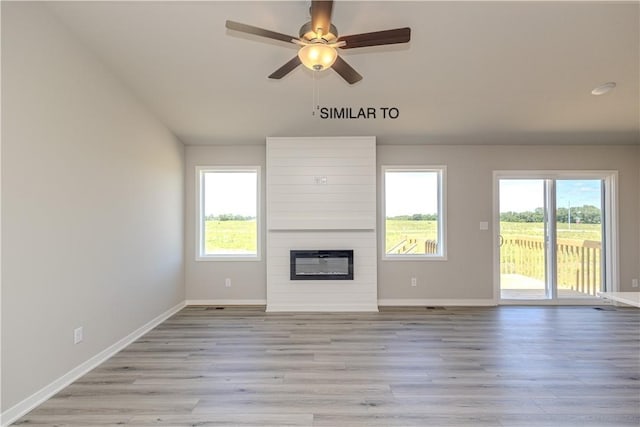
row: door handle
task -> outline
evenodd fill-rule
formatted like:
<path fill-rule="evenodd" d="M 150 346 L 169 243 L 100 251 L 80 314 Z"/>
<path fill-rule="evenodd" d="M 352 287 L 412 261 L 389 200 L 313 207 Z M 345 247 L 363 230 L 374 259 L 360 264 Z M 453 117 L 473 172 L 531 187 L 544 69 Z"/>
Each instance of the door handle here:
<path fill-rule="evenodd" d="M 499 235 L 499 247 L 502 247 L 504 243 L 504 239 L 502 235 Z"/>

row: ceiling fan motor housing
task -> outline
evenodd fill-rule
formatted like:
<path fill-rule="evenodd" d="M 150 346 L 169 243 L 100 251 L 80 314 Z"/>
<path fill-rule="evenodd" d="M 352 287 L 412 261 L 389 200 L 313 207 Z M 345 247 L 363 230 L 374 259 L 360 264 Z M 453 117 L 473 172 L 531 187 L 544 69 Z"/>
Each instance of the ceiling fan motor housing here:
<path fill-rule="evenodd" d="M 318 38 L 318 34 L 312 27 L 312 22 L 307 22 L 300 28 L 299 33 L 299 37 L 304 40 L 309 41 L 313 40 Z M 321 34 L 321 39 L 325 41 L 330 43 L 334 41 L 338 38 L 338 32 L 336 27 L 332 23 L 330 26 L 330 32 L 326 34 Z"/>

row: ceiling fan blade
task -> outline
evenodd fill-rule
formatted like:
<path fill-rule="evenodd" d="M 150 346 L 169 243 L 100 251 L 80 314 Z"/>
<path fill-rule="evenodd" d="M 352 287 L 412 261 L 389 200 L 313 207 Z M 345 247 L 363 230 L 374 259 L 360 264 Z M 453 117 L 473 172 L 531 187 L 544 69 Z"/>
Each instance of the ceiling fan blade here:
<path fill-rule="evenodd" d="M 363 77 L 345 61 L 339 56 L 338 56 L 335 62 L 332 67 L 338 74 L 350 84 L 353 84 L 363 79 Z"/>
<path fill-rule="evenodd" d="M 323 35 L 331 33 L 331 20 L 333 0 L 312 0 L 310 10 L 312 27 L 312 31 L 317 32 L 320 28 Z"/>
<path fill-rule="evenodd" d="M 296 39 L 299 37 L 294 37 L 280 33 L 275 32 L 257 27 L 245 24 L 227 20 L 225 25 L 228 29 L 259 36 L 291 43 L 292 39 Z"/>
<path fill-rule="evenodd" d="M 411 30 L 408 26 L 404 28 L 400 28 L 388 30 L 344 36 L 339 37 L 337 41 L 345 41 L 346 45 L 341 48 L 344 49 L 393 44 L 410 42 Z"/>
<path fill-rule="evenodd" d="M 270 75 L 269 74 L 268 78 L 273 79 L 280 79 L 295 69 L 299 65 L 301 64 L 301 61 L 297 55 Z"/>

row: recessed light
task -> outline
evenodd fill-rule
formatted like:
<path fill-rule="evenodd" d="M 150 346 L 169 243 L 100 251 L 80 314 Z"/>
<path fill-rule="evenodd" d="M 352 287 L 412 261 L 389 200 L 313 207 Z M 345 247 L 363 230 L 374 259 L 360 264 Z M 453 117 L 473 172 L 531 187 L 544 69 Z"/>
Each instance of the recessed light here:
<path fill-rule="evenodd" d="M 605 94 L 609 92 L 616 87 L 616 83 L 614 82 L 607 82 L 595 88 L 591 91 L 591 94 L 597 96 Z"/>

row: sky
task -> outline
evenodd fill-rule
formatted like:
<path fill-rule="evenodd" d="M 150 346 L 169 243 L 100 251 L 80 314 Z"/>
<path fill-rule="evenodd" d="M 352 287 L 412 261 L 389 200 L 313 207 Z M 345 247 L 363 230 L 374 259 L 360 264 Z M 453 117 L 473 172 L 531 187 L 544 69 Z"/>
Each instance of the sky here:
<path fill-rule="evenodd" d="M 437 186 L 438 172 L 395 172 L 387 171 L 385 174 L 385 213 L 386 217 L 392 217 L 402 215 L 410 215 L 418 213 L 423 214 L 437 214 L 438 202 Z"/>
<path fill-rule="evenodd" d="M 245 216 L 256 216 L 256 177 L 254 173 L 228 171 L 228 172 L 205 173 L 204 178 L 205 196 L 204 216 L 233 213 Z M 437 213 L 437 172 L 387 172 L 385 180 L 386 210 L 386 216 L 409 215 L 418 213 L 427 214 Z"/>
<path fill-rule="evenodd" d="M 397 172 L 387 171 L 385 175 L 385 210 L 386 216 L 410 215 L 418 213 L 427 214 L 437 213 L 438 198 L 437 189 L 438 172 Z M 205 216 L 231 213 L 246 216 L 256 216 L 257 189 L 256 176 L 254 172 L 230 172 L 206 173 L 204 178 L 205 192 Z M 500 179 L 500 212 L 512 211 L 517 212 L 531 211 L 544 206 L 544 179 Z M 586 205 L 601 206 L 601 180 L 556 180 L 557 207 L 576 207 Z"/>
<path fill-rule="evenodd" d="M 540 179 L 531 180 L 529 179 L 500 179 L 500 212 L 518 212 L 533 211 L 544 206 L 544 180 Z M 556 206 L 565 208 L 590 205 L 601 207 L 601 180 L 556 180 Z"/>
<path fill-rule="evenodd" d="M 205 201 L 204 212 L 204 216 L 226 214 L 235 214 L 255 217 L 257 211 L 256 207 L 257 197 L 257 178 L 255 172 L 230 172 L 209 172 L 204 174 Z"/>

